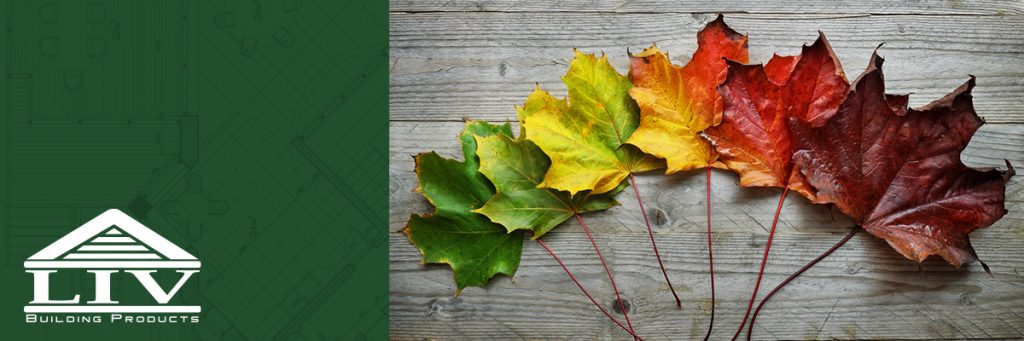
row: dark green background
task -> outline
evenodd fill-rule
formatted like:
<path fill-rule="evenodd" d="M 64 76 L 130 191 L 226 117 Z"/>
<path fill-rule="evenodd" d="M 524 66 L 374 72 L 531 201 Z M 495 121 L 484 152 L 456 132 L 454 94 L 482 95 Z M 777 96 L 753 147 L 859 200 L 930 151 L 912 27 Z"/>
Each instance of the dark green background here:
<path fill-rule="evenodd" d="M 32 1 L 3 0 L 3 109 L 0 181 L 2 192 L 3 279 L 0 324 L 4 339 L 97 339 L 110 336 L 161 339 L 387 339 L 386 171 L 387 109 L 387 3 L 383 1 L 244 0 L 232 1 L 138 1 L 132 0 Z M 27 257 L 107 208 L 119 208 L 201 259 L 202 271 L 179 292 L 176 301 L 203 306 L 201 324 L 156 325 L 32 325 L 24 323 L 23 306 L 32 298 L 31 277 L 22 266 Z M 75 290 L 90 298 L 91 275 L 55 276 L 52 294 L 58 299 Z M 114 295 L 136 296 L 134 278 L 121 276 L 114 279 Z"/>

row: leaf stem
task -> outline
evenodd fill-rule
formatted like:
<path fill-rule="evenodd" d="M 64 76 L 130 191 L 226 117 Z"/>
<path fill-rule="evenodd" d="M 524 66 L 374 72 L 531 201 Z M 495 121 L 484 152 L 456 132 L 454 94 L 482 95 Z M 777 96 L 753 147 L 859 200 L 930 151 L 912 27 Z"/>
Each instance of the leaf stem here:
<path fill-rule="evenodd" d="M 857 225 L 841 240 L 816 258 L 795 272 L 770 291 L 760 302 L 752 315 L 748 329 L 747 338 L 748 341 L 751 339 L 752 329 L 754 325 L 756 318 L 763 307 L 770 298 L 783 287 L 807 270 L 832 253 L 847 242 L 861 230 L 860 226 Z"/>
<path fill-rule="evenodd" d="M 618 303 L 631 332 L 631 334 L 636 335 L 632 324 L 628 316 L 627 310 L 623 303 L 612 274 L 604 258 L 590 232 L 588 227 L 583 220 L 580 214 L 576 213 L 575 215 L 577 219 L 581 224 L 583 229 L 597 254 L 612 285 Z"/>
<path fill-rule="evenodd" d="M 644 340 L 616 319 L 600 304 L 592 296 L 582 285 L 571 272 L 563 262 L 546 244 L 546 243 L 539 238 L 533 239 L 542 246 L 562 268 L 564 271 L 590 301 L 606 316 L 622 329 L 631 335 L 636 339 Z"/>
<path fill-rule="evenodd" d="M 731 340 L 736 340 L 741 333 L 753 306 L 754 301 L 756 298 L 768 257 L 774 233 L 776 229 L 782 207 L 785 199 L 790 190 L 789 186 L 786 186 L 781 195 L 774 217 L 773 223 L 770 230 L 757 279 L 744 317 L 736 333 Z"/>
<path fill-rule="evenodd" d="M 715 313 L 715 286 L 714 277 L 713 256 L 712 247 L 711 224 L 711 168 L 709 165 L 706 169 L 706 203 L 707 225 L 708 256 L 709 262 L 710 285 L 711 293 L 711 311 L 709 325 L 704 341 L 707 341 L 712 333 Z"/>
<path fill-rule="evenodd" d="M 664 277 L 668 285 L 673 296 L 674 296 L 677 307 L 681 307 L 681 301 L 674 289 L 664 266 L 654 238 L 653 232 L 644 206 L 639 193 L 633 174 L 629 173 L 629 179 L 634 190 L 637 201 L 645 222 L 653 248 L 655 254 Z"/>

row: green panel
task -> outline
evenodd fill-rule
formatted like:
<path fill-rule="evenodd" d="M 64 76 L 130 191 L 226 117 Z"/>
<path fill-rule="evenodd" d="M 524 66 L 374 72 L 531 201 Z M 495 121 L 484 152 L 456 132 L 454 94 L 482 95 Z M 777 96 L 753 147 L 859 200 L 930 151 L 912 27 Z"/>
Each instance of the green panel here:
<path fill-rule="evenodd" d="M 387 2 L 379 1 L 278 0 L 168 1 L 92 0 L 2 1 L 3 112 L 0 166 L 3 278 L 0 323 L 7 339 L 97 339 L 101 337 L 168 340 L 189 339 L 387 339 L 386 153 L 387 149 Z M 200 259 L 202 271 L 187 284 L 171 303 L 203 306 L 199 324 L 28 324 L 22 309 L 32 298 L 32 277 L 22 266 L 26 258 L 108 208 L 119 208 Z M 57 299 L 79 292 L 87 300 L 94 295 L 92 274 L 61 270 L 51 280 L 51 293 Z M 131 276 L 114 276 L 112 295 L 130 300 L 149 296 Z M 178 278 L 174 273 L 160 272 L 157 280 L 167 288 Z"/>

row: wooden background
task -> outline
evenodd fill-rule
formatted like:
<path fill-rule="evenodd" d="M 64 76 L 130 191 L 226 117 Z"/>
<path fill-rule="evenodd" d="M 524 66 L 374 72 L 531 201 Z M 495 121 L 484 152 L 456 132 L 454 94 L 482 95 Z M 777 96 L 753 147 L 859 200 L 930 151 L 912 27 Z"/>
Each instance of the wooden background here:
<path fill-rule="evenodd" d="M 575 339 L 626 339 L 626 334 L 613 325 L 584 297 L 540 246 L 527 240 L 516 279 L 497 278 L 484 288 L 471 288 L 453 298 L 454 282 L 447 266 L 421 266 L 419 253 L 400 232 L 411 214 L 433 211 L 415 191 L 412 155 L 434 149 L 446 157 L 459 155 L 455 138 L 465 117 L 500 122 L 514 119 L 513 105 L 521 103 L 537 83 L 560 98 L 566 91 L 558 78 L 565 72 L 574 47 L 587 52 L 605 52 L 620 71 L 626 71 L 626 48 L 636 52 L 656 41 L 679 64 L 684 64 L 695 49 L 695 32 L 722 11 L 729 26 L 749 35 L 751 62 L 764 62 L 774 53 L 795 54 L 821 30 L 827 35 L 851 79 L 860 73 L 873 49 L 881 42 L 889 93 L 911 93 L 913 106 L 938 98 L 976 74 L 975 105 L 987 121 L 962 156 L 967 165 L 983 167 L 1003 166 L 1003 158 L 1024 169 L 1024 4 L 1020 1 L 800 1 L 783 4 L 737 1 L 561 1 L 556 3 L 494 0 L 460 1 L 392 0 L 390 22 L 390 331 L 393 339 Z M 900 256 L 882 241 L 863 233 L 777 295 L 758 319 L 754 339 L 1020 339 L 1024 335 L 1024 183 L 1019 175 L 1007 185 L 1007 215 L 994 225 L 971 235 L 979 254 L 991 267 L 995 277 L 989 278 L 976 263 L 958 270 L 935 258 L 919 265 Z M 647 204 L 670 275 L 685 304 L 676 309 L 651 251 L 642 218 L 631 190 L 618 195 L 623 206 L 585 216 L 611 266 L 639 333 L 651 340 L 700 338 L 705 333 L 710 306 L 705 237 L 703 174 L 696 172 L 670 176 L 648 174 L 640 177 L 639 191 Z M 779 190 L 738 187 L 736 175 L 717 171 L 713 177 L 713 221 L 717 290 L 715 340 L 728 339 L 739 323 L 753 284 Z M 792 194 L 785 204 L 762 288 L 769 288 L 840 239 L 853 223 Z M 610 311 L 614 294 L 579 225 L 570 220 L 544 238 Z"/>

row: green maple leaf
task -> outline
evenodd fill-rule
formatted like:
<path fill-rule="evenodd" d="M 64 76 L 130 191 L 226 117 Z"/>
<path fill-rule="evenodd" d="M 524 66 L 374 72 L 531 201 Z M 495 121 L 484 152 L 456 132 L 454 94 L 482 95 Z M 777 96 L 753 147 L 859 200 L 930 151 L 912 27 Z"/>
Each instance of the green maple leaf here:
<path fill-rule="evenodd" d="M 607 209 L 620 204 L 611 197 L 625 187 L 625 182 L 611 191 L 597 195 L 590 195 L 590 191 L 584 191 L 572 196 L 567 192 L 548 188 L 538 188 L 549 168 L 551 161 L 534 143 L 521 137 L 527 132 L 522 129 L 520 138 L 515 140 L 505 135 L 498 134 L 477 137 L 477 154 L 480 160 L 480 171 L 495 185 L 497 192 L 484 206 L 474 211 L 485 215 L 492 221 L 506 227 L 509 232 L 520 230 L 530 230 L 534 232 L 533 238 L 539 238 L 561 223 L 578 213 Z"/>
<path fill-rule="evenodd" d="M 419 182 L 418 191 L 435 206 L 435 213 L 428 215 L 412 215 L 404 231 L 410 240 L 421 252 L 424 263 L 448 264 L 453 270 L 457 289 L 456 294 L 467 286 L 482 286 L 491 278 L 498 274 L 513 276 L 519 264 L 523 240 L 521 231 L 509 231 L 500 225 L 493 223 L 486 217 L 472 211 L 481 207 L 495 194 L 494 187 L 478 170 L 479 162 L 476 155 L 477 143 L 474 136 L 512 136 L 509 124 L 497 125 L 476 121 L 469 121 L 459 137 L 462 146 L 464 161 L 443 158 L 434 152 L 416 155 L 416 171 Z"/>

